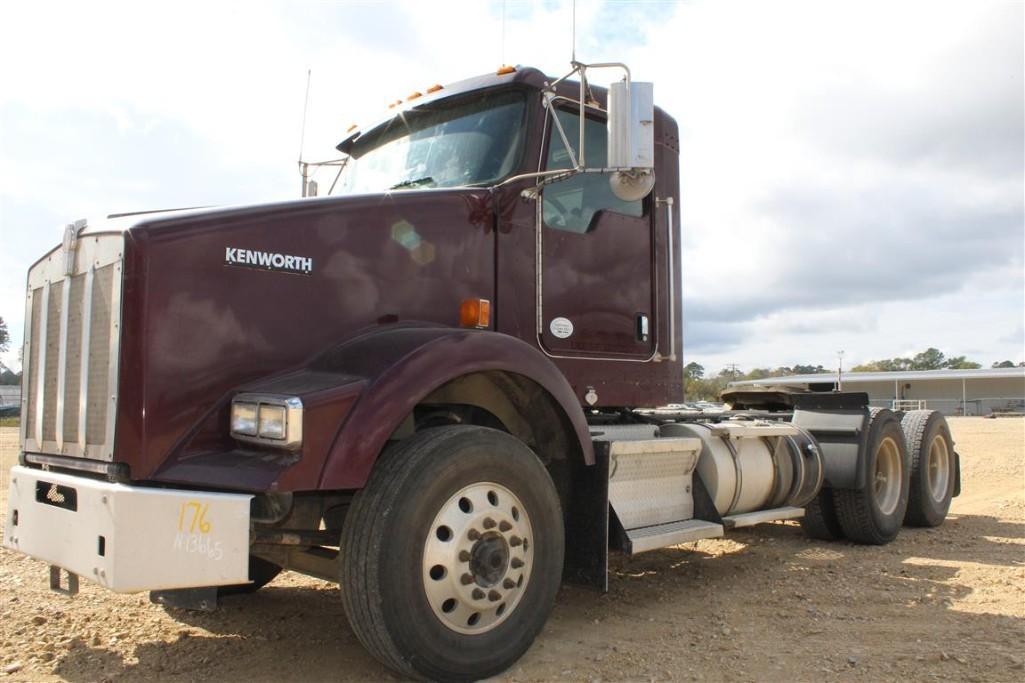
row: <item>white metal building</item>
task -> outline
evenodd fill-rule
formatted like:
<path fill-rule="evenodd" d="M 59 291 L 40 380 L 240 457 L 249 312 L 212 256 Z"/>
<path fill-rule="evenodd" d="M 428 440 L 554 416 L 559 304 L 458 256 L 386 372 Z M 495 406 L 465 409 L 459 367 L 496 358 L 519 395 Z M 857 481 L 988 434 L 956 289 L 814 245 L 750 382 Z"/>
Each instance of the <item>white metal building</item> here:
<path fill-rule="evenodd" d="M 926 408 L 938 410 L 948 415 L 986 415 L 996 412 L 1025 412 L 1025 367 L 984 369 L 878 372 L 844 372 L 841 379 L 843 391 L 867 391 L 872 405 L 908 409 Z M 798 375 L 733 382 L 730 386 L 773 385 L 795 386 L 820 391 L 831 391 L 837 388 L 837 374 L 822 374 Z"/>
<path fill-rule="evenodd" d="M 21 391 L 20 385 L 0 385 L 0 408 L 17 405 L 20 401 Z"/>

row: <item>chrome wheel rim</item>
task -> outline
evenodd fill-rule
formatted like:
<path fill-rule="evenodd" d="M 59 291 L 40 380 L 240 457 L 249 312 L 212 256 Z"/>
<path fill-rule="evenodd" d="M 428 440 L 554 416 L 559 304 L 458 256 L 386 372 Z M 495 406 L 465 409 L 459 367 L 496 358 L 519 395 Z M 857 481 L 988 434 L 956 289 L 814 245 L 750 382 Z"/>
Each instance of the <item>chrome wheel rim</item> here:
<path fill-rule="evenodd" d="M 424 546 L 422 566 L 423 584 L 428 602 L 441 623 L 453 631 L 465 634 L 477 634 L 487 632 L 505 621 L 515 609 L 527 587 L 533 566 L 533 536 L 529 517 L 520 499 L 504 486 L 487 481 L 465 487 L 451 496 L 441 507 L 429 529 Z"/>
<path fill-rule="evenodd" d="M 942 503 L 946 497 L 950 474 L 949 453 L 945 439 L 941 435 L 937 435 L 930 444 L 928 456 L 928 480 L 931 498 L 938 503 Z"/>
<path fill-rule="evenodd" d="M 890 437 L 886 437 L 879 445 L 876 455 L 876 462 L 874 482 L 875 497 L 880 510 L 884 515 L 890 515 L 895 511 L 899 502 L 901 490 L 902 469 L 901 454 L 896 442 Z"/>

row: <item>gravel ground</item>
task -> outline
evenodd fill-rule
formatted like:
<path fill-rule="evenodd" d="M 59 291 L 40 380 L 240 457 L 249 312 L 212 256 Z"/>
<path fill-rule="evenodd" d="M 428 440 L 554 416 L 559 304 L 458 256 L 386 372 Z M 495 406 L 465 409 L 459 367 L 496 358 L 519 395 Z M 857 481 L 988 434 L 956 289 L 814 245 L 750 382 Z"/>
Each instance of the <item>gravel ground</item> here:
<path fill-rule="evenodd" d="M 613 560 L 609 594 L 564 586 L 550 622 L 529 653 L 500 681 L 794 680 L 1025 680 L 1025 419 L 952 418 L 951 425 L 963 463 L 963 492 L 946 523 L 936 530 L 906 529 L 890 546 L 870 547 L 807 541 L 795 523 L 768 524 L 729 537 Z M 118 596 L 87 584 L 73 600 L 49 592 L 45 565 L 0 549 L 0 677 L 9 680 L 311 680 L 396 680 L 362 650 L 347 625 L 336 586 L 288 572 L 254 596 L 226 599 L 215 613 L 189 613 L 152 606 L 145 595 Z M 16 460 L 17 430 L 0 427 L 5 496 L 8 467 Z"/>

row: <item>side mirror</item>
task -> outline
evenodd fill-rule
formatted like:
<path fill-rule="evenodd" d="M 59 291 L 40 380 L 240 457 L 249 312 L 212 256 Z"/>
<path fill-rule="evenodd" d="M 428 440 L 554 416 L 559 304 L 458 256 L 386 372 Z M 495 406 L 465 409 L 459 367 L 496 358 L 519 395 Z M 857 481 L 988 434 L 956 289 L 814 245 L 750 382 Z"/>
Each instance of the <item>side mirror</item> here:
<path fill-rule="evenodd" d="M 625 201 L 635 201 L 649 194 L 655 185 L 654 168 L 654 116 L 653 83 L 620 81 L 612 84 L 608 92 L 608 164 L 609 168 L 626 169 L 614 172 L 610 178 L 610 187 L 616 196 Z"/>

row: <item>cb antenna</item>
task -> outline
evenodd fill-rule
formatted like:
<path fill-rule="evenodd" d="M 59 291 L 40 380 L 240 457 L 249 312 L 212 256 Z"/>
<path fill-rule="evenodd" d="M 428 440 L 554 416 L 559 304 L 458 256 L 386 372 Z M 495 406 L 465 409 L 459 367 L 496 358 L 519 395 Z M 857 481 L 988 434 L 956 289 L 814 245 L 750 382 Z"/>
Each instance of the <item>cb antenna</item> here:
<path fill-rule="evenodd" d="M 308 165 L 303 161 L 305 130 L 307 118 L 311 77 L 311 69 L 308 68 L 302 121 L 300 139 L 300 145 L 298 163 L 302 178 L 301 196 L 306 197 L 309 191 L 308 174 Z"/>
<path fill-rule="evenodd" d="M 576 0 L 573 0 L 572 5 L 572 31 L 571 29 L 572 42 L 571 63 L 576 63 L 575 50 L 575 46 L 576 12 Z"/>
<path fill-rule="evenodd" d="M 302 163 L 304 148 L 304 141 L 308 107 L 310 89 L 311 75 L 311 69 L 308 69 L 307 74 L 307 80 L 305 92 L 304 104 L 301 129 L 299 156 L 299 163 Z"/>

